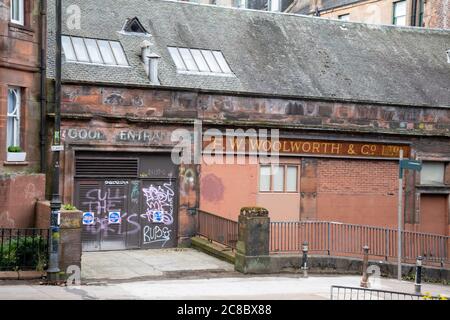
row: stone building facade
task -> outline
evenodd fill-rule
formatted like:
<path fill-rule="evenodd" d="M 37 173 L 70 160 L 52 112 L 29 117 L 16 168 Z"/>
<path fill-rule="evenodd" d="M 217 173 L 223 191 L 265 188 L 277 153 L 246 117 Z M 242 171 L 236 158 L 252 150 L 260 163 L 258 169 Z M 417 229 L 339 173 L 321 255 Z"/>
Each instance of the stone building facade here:
<path fill-rule="evenodd" d="M 402 1 L 394 0 L 342 0 L 338 1 L 332 0 L 296 0 L 288 7 L 285 12 L 296 13 L 310 15 L 319 15 L 324 18 L 339 19 L 347 21 L 359 22 L 375 24 L 394 24 L 404 26 L 414 26 L 430 28 L 437 28 L 446 29 L 450 28 L 450 2 L 447 0 L 406 0 Z"/>
<path fill-rule="evenodd" d="M 423 160 L 425 170 L 421 173 L 408 172 L 405 182 L 405 227 L 412 230 L 448 235 L 450 200 L 450 97 L 445 89 L 450 79 L 445 51 L 450 45 L 450 34 L 443 30 L 406 29 L 389 27 L 369 28 L 353 23 L 343 29 L 341 22 L 284 14 L 231 9 L 157 0 L 143 0 L 134 7 L 118 8 L 109 3 L 74 1 L 81 8 L 81 30 L 63 29 L 62 140 L 65 148 L 61 155 L 61 192 L 64 203 L 72 203 L 85 213 L 82 238 L 84 250 L 172 247 L 188 241 L 195 231 L 197 210 L 201 209 L 236 221 L 241 207 L 260 206 L 268 208 L 271 221 L 306 220 L 323 220 L 392 227 L 396 224 L 398 162 L 401 149 L 405 158 Z M 253 163 L 248 149 L 236 150 L 235 138 L 263 130 L 278 130 L 278 140 L 271 140 L 255 151 L 279 150 L 279 163 L 272 169 L 259 160 Z M 199 161 L 176 163 L 173 156 L 192 153 L 193 159 L 199 150 L 205 156 Z M 100 59 L 95 46 L 102 47 L 107 40 L 113 49 L 114 61 L 106 62 L 107 49 L 103 49 Z M 232 161 L 227 164 L 214 163 L 207 158 L 229 154 Z M 414 71 L 424 58 L 431 63 L 418 73 Z M 53 35 L 49 33 L 49 53 L 54 50 Z M 186 141 L 180 138 L 180 132 L 188 133 Z M 135 29 L 126 22 L 136 21 Z M 214 155 L 208 154 L 213 143 Z M 53 24 L 51 12 L 48 26 Z M 243 143 L 251 143 L 247 135 Z M 395 51 L 400 44 L 403 52 Z M 49 66 L 54 65 L 49 54 Z"/>
<path fill-rule="evenodd" d="M 46 16 L 40 13 L 45 1 L 31 0 L 1 0 L 0 5 L 0 227 L 32 227 L 34 223 L 34 208 L 36 200 L 42 200 L 44 196 L 45 182 L 44 176 L 41 172 L 41 138 L 40 140 L 42 111 L 41 96 L 41 58 L 42 40 L 45 35 L 42 28 Z M 16 159 L 16 153 L 10 154 L 7 149 L 11 146 L 20 147 L 26 154 L 26 158 Z"/>

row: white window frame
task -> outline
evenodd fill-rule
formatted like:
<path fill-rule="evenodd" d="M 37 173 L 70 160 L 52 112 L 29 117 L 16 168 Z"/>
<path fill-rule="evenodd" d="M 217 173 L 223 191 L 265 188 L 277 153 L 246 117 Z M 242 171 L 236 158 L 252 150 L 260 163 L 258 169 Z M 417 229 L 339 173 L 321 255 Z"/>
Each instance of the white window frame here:
<path fill-rule="evenodd" d="M 178 73 L 202 75 L 227 76 L 235 76 L 224 56 L 221 51 L 213 50 L 189 48 L 167 46 L 167 49 L 174 63 Z"/>
<path fill-rule="evenodd" d="M 24 25 L 24 1 L 26 0 L 10 0 L 10 18 L 11 22 L 16 24 L 23 25 Z M 14 7 L 13 3 L 16 2 L 18 6 L 17 5 L 19 12 L 19 18 L 17 21 L 14 17 L 14 13 L 13 11 Z"/>
<path fill-rule="evenodd" d="M 405 0 L 401 0 L 393 3 L 393 24 L 399 26 L 406 26 L 407 24 L 407 7 L 407 1 Z M 400 4 L 404 4 L 405 11 L 404 14 L 400 15 L 396 15 L 398 14 L 397 11 Z M 405 19 L 405 24 L 397 24 L 398 19 L 404 17 Z"/>
<path fill-rule="evenodd" d="M 281 7 L 282 5 L 281 0 L 269 0 L 268 10 L 272 12 L 281 12 Z M 273 9 L 273 5 L 276 4 L 277 4 L 277 6 L 275 10 Z"/>
<path fill-rule="evenodd" d="M 66 58 L 66 62 L 111 67 L 121 67 L 130 68 L 129 62 L 124 49 L 120 41 L 106 40 L 63 35 L 62 51 L 63 51 Z M 96 48 L 92 47 L 90 48 L 96 50 L 97 58 L 101 58 L 101 62 L 97 59 L 91 57 L 92 52 L 88 48 L 86 41 L 94 41 Z M 79 54 L 83 52 L 86 53 L 87 60 L 79 60 Z M 74 39 L 77 39 L 79 46 L 75 45 Z M 70 53 L 65 54 L 68 49 Z M 109 62 L 106 58 L 110 58 Z"/>
<path fill-rule="evenodd" d="M 8 90 L 7 112 L 6 137 L 6 148 L 13 146 L 20 146 L 20 122 L 21 96 L 21 88 L 15 87 L 9 87 Z M 10 103 L 9 99 L 11 91 L 16 97 L 16 104 L 12 112 L 8 112 L 9 108 L 9 103 Z M 10 119 L 13 119 L 13 126 L 14 127 L 10 128 Z M 13 138 L 13 145 L 8 144 L 11 139 L 11 135 L 13 135 L 12 140 Z"/>
<path fill-rule="evenodd" d="M 299 180 L 300 168 L 298 164 L 283 163 L 276 165 L 260 165 L 258 171 L 258 192 L 262 194 L 276 193 L 277 194 L 295 194 L 299 193 Z M 283 174 L 283 187 L 282 191 L 274 191 L 274 175 L 272 171 L 274 167 L 282 167 L 284 171 Z M 296 167 L 296 191 L 287 191 L 287 182 L 288 168 L 291 167 Z M 270 182 L 269 190 L 265 191 L 261 190 L 261 168 L 265 168 L 270 167 Z"/>

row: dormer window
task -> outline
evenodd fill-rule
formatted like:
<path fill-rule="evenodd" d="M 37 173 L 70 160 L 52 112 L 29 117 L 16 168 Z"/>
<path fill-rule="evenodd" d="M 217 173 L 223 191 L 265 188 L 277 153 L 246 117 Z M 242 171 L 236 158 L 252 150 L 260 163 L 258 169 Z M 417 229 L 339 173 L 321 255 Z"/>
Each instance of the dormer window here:
<path fill-rule="evenodd" d="M 127 19 L 127 20 L 124 25 L 122 31 L 128 33 L 133 33 L 148 34 L 146 30 L 140 22 L 138 18 L 136 17 L 135 17 L 131 19 Z"/>
<path fill-rule="evenodd" d="M 23 25 L 24 25 L 24 0 L 10 0 L 10 16 L 11 22 L 16 24 Z"/>

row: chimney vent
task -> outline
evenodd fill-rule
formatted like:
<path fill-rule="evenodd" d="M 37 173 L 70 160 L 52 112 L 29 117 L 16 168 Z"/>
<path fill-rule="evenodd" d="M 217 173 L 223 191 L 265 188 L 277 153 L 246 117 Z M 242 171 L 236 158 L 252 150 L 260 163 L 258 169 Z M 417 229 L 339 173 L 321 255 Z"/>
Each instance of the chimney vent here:
<path fill-rule="evenodd" d="M 154 53 L 152 53 L 147 56 L 148 62 L 149 60 L 148 67 L 148 74 L 151 84 L 154 84 L 159 85 L 160 83 L 158 77 L 158 67 L 160 56 Z"/>
<path fill-rule="evenodd" d="M 450 49 L 446 51 L 447 57 L 447 61 L 450 65 Z"/>

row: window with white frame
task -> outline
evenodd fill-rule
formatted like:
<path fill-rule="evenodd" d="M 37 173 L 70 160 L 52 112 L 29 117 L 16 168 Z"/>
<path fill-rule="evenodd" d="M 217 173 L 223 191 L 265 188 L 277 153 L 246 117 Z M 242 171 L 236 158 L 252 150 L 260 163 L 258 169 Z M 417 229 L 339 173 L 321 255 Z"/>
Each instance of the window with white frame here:
<path fill-rule="evenodd" d="M 117 41 L 112 41 L 95 39 L 66 36 L 62 36 L 62 46 L 64 53 L 67 62 L 75 62 L 113 66 L 129 66 L 128 62 L 121 43 Z"/>
<path fill-rule="evenodd" d="M 26 0 L 10 0 L 10 16 L 11 22 L 15 23 L 16 24 L 24 25 L 24 1 Z"/>
<path fill-rule="evenodd" d="M 7 114 L 7 132 L 6 141 L 7 143 L 6 148 L 13 146 L 20 146 L 20 116 L 21 96 L 21 92 L 20 88 L 9 88 L 8 91 Z"/>
<path fill-rule="evenodd" d="M 293 193 L 298 192 L 298 165 L 261 165 L 259 173 L 259 192 L 272 192 L 289 193 Z"/>
<path fill-rule="evenodd" d="M 281 0 L 269 0 L 269 6 L 268 4 L 269 11 L 278 12 L 282 11 L 281 10 Z"/>
<path fill-rule="evenodd" d="M 227 75 L 232 75 L 233 73 L 223 55 L 221 51 L 213 50 L 196 49 L 173 47 L 168 47 L 168 50 L 176 66 L 177 71 L 186 72 L 192 72 L 202 74 L 207 74 L 218 75 L 222 74 Z"/>
<path fill-rule="evenodd" d="M 423 162 L 422 167 L 422 169 L 420 173 L 420 183 L 423 185 L 440 185 L 444 184 L 445 164 L 446 163 L 440 162 Z"/>
<path fill-rule="evenodd" d="M 395 25 L 402 26 L 406 26 L 406 0 L 402 0 L 404 1 L 399 1 L 394 3 L 393 6 L 393 24 Z"/>

